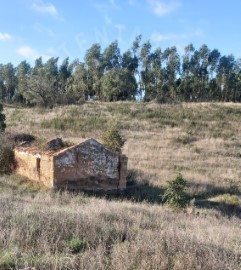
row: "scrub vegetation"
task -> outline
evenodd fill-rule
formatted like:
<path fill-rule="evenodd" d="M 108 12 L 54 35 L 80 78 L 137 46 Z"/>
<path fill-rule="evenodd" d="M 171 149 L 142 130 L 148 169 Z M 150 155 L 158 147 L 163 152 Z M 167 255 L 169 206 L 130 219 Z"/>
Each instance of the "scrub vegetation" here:
<path fill-rule="evenodd" d="M 113 103 L 87 102 L 80 105 L 72 105 L 50 108 L 26 108 L 9 105 L 3 106 L 6 117 L 6 134 L 16 132 L 35 135 L 47 139 L 61 137 L 68 141 L 77 142 L 82 137 L 93 137 L 101 141 L 102 135 L 113 121 L 118 123 L 118 133 L 126 140 L 121 152 L 128 156 L 128 189 L 116 193 L 54 192 L 13 174 L 4 174 L 0 176 L 0 269 L 160 269 L 241 269 L 241 238 L 240 229 L 241 207 L 241 154 L 240 150 L 241 134 L 240 118 L 241 114 L 241 105 L 234 103 L 189 103 L 169 104 L 134 102 L 119 102 Z M 180 189 L 176 190 L 177 185 L 181 187 L 183 192 L 179 193 Z"/>

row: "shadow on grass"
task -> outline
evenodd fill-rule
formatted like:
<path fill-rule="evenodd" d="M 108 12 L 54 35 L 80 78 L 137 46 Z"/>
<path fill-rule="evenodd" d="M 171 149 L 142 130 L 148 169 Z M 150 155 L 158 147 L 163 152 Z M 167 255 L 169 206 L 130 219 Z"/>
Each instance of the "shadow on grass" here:
<path fill-rule="evenodd" d="M 220 187 L 210 184 L 203 184 L 189 183 L 189 187 L 193 187 L 203 190 L 189 198 L 195 198 L 195 207 L 202 209 L 204 208 L 209 209 L 214 209 L 220 212 L 221 214 L 229 217 L 234 216 L 241 218 L 241 203 L 238 196 L 241 196 L 241 189 L 237 186 L 224 187 Z"/>
<path fill-rule="evenodd" d="M 144 202 L 154 204 L 158 204 L 162 203 L 161 196 L 163 193 L 163 189 L 159 187 L 151 185 L 148 180 L 151 176 L 147 175 L 140 171 L 130 170 L 128 174 L 127 181 L 127 188 L 122 190 L 108 191 L 84 191 L 85 194 L 89 196 L 95 196 L 100 198 L 104 198 L 108 200 L 129 200 L 135 202 Z"/>
<path fill-rule="evenodd" d="M 195 204 L 196 207 L 199 208 L 214 209 L 218 211 L 223 215 L 229 217 L 235 216 L 239 218 L 241 218 L 241 209 L 240 205 L 228 204 L 224 202 L 217 202 L 206 200 L 197 200 Z"/>
<path fill-rule="evenodd" d="M 133 202 L 144 202 L 154 204 L 159 204 L 163 201 L 161 201 L 161 196 L 160 196 L 163 192 L 163 190 L 158 187 L 149 185 L 138 184 L 134 186 L 129 186 L 125 189 L 123 190 L 109 191 L 84 191 L 84 195 L 85 194 L 89 196 L 94 196 L 100 198 L 104 198 L 108 200 L 129 200 Z"/>
<path fill-rule="evenodd" d="M 226 194 L 230 194 L 239 196 L 241 195 L 241 191 L 240 187 L 236 185 L 232 185 L 225 187 L 221 187 L 210 184 L 205 184 L 188 182 L 188 185 L 190 189 L 199 189 L 203 191 L 194 194 L 190 194 L 192 195 L 196 198 L 198 199 L 202 199 L 209 198 L 214 196 Z"/>
<path fill-rule="evenodd" d="M 129 200 L 134 202 L 138 202 L 155 203 L 161 203 L 161 196 L 163 191 L 160 187 L 154 186 L 149 184 L 149 180 L 151 176 L 139 171 L 130 170 L 128 174 L 127 181 L 127 188 L 122 190 L 117 190 L 105 191 L 107 190 L 91 191 L 84 190 L 74 191 L 69 190 L 67 191 L 75 194 L 82 193 L 88 196 L 93 196 L 110 200 Z M 10 190 L 21 192 L 35 193 L 44 190 L 49 190 L 40 184 L 30 181 L 24 177 L 18 175 L 12 174 L 10 175 L 0 176 L 0 192 Z"/>

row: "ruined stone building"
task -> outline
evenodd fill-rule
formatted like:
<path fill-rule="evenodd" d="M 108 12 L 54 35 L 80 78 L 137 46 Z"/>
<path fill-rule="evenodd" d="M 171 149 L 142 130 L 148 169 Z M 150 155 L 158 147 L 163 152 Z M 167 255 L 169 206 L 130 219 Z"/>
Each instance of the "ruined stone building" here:
<path fill-rule="evenodd" d="M 30 179 L 30 180 L 43 183 L 47 187 L 56 189 L 60 188 L 73 189 L 103 189 L 107 190 L 114 189 L 121 189 L 126 187 L 127 165 L 127 157 L 114 152 L 106 148 L 100 143 L 93 139 L 88 139 L 76 145 L 55 151 L 51 150 L 47 151 L 41 151 L 32 147 L 20 146 L 16 147 L 14 151 L 17 165 L 16 169 L 17 173 Z"/>

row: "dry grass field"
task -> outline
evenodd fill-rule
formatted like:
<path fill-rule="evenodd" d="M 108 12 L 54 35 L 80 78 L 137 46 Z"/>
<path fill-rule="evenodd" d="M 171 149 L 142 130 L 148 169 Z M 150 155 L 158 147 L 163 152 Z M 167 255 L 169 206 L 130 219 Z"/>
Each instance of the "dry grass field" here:
<path fill-rule="evenodd" d="M 210 103 L 166 105 L 123 102 L 125 103 L 88 103 L 78 106 L 57 107 L 52 109 L 5 107 L 7 122 L 7 132 L 23 132 L 32 134 L 44 139 L 50 139 L 58 136 L 70 142 L 77 142 L 82 137 L 99 139 L 108 122 L 115 120 L 120 126 L 121 134 L 127 139 L 122 151 L 129 157 L 128 190 L 118 194 L 95 194 L 58 192 L 54 193 L 13 174 L 0 177 L 0 269 L 163 269 L 241 269 L 241 115 L 241 105 L 230 103 Z M 192 200 L 187 209 L 178 211 L 162 204 L 160 196 L 167 185 L 167 181 L 175 178 L 180 172 L 188 184 L 187 192 Z"/>

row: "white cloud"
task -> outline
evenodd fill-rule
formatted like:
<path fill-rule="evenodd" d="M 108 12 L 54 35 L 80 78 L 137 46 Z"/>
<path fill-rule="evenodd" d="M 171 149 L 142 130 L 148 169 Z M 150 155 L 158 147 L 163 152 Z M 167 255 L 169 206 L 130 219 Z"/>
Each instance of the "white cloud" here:
<path fill-rule="evenodd" d="M 11 35 L 10 35 L 7 33 L 1 33 L 0 31 L 0 41 L 4 41 L 12 39 Z"/>
<path fill-rule="evenodd" d="M 48 14 L 54 17 L 57 17 L 58 16 L 58 12 L 55 6 L 51 3 L 46 3 L 41 0 L 36 0 L 32 5 L 32 9 L 36 11 L 36 12 Z"/>
<path fill-rule="evenodd" d="M 148 1 L 150 5 L 152 10 L 156 15 L 161 16 L 165 15 L 172 12 L 181 6 L 180 2 L 177 0 L 166 1 L 160 0 L 148 0 Z"/>
<path fill-rule="evenodd" d="M 41 56 L 43 60 L 43 61 L 47 61 L 48 59 L 52 57 L 53 56 L 51 56 L 47 54 L 40 54 L 36 49 L 32 48 L 29 46 L 23 46 L 19 48 L 18 47 L 17 52 L 18 54 L 26 58 L 27 59 L 34 60 L 40 57 Z M 52 53 L 53 55 L 54 51 L 52 51 Z M 51 54 L 51 51 L 49 51 L 50 52 Z"/>
<path fill-rule="evenodd" d="M 171 41 L 181 39 L 186 39 L 188 36 L 185 34 L 167 34 L 165 35 L 156 33 L 151 36 L 151 40 L 154 42 L 169 41 Z"/>
<path fill-rule="evenodd" d="M 18 47 L 17 52 L 18 54 L 27 58 L 31 58 L 31 59 L 39 57 L 38 56 L 37 51 L 34 49 L 28 46 L 23 46 L 19 48 Z"/>
<path fill-rule="evenodd" d="M 176 40 L 184 40 L 193 37 L 199 37 L 204 35 L 204 32 L 200 30 L 197 31 L 185 34 L 166 34 L 164 35 L 159 33 L 155 33 L 151 35 L 151 41 L 156 42 L 168 41 L 172 42 Z"/>

